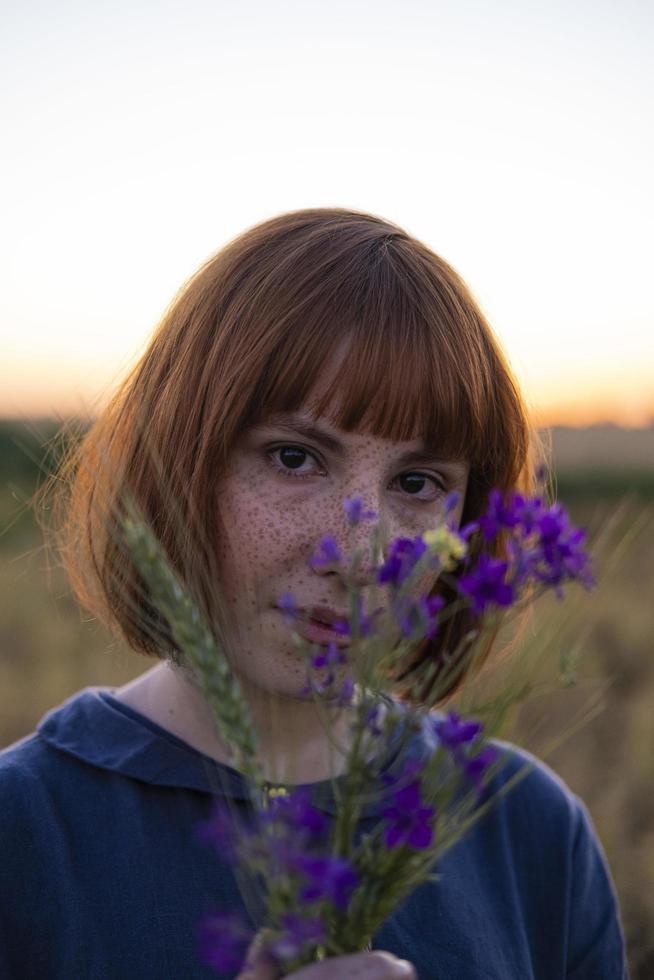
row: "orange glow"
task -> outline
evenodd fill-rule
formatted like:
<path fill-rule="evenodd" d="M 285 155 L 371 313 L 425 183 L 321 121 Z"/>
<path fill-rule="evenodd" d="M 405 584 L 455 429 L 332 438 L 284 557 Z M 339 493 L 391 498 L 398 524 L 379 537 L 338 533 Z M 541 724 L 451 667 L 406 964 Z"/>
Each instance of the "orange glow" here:
<path fill-rule="evenodd" d="M 52 358 L 12 358 L 13 363 L 9 365 L 0 392 L 0 417 L 10 418 L 90 416 L 100 409 L 110 396 L 113 388 L 123 374 L 124 366 L 108 363 L 107 359 L 67 362 L 62 358 L 58 363 Z"/>
<path fill-rule="evenodd" d="M 540 384 L 524 385 L 536 422 L 541 427 L 557 425 L 586 426 L 609 423 L 627 427 L 639 428 L 654 424 L 654 369 L 643 360 L 630 370 L 622 369 L 613 374 L 605 370 L 599 376 L 575 377 L 573 373 L 556 379 L 542 378 Z"/>
<path fill-rule="evenodd" d="M 106 363 L 55 365 L 36 361 L 28 367 L 14 371 L 0 392 L 0 417 L 11 418 L 87 415 L 102 408 L 122 374 L 116 363 L 109 368 Z M 561 385 L 523 386 L 537 427 L 560 425 L 580 427 L 607 423 L 638 428 L 654 424 L 654 384 L 652 395 L 640 385 L 632 387 L 623 379 L 613 379 L 612 383 L 587 382 L 578 388 L 574 397 Z"/>
<path fill-rule="evenodd" d="M 654 425 L 654 400 L 647 404 L 643 402 L 642 406 L 630 408 L 616 404 L 609 399 L 594 402 L 550 404 L 534 410 L 534 417 L 539 427 L 565 426 L 584 427 L 607 423 L 630 428 L 639 428 Z"/>

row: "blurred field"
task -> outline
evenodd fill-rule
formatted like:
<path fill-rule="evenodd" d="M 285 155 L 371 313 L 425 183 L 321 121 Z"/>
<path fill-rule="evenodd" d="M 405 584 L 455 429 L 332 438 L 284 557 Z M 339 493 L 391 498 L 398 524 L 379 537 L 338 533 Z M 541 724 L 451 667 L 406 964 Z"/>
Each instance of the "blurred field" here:
<path fill-rule="evenodd" d="M 611 539 L 598 558 L 599 586 L 590 597 L 576 589 L 567 602 L 545 601 L 526 628 L 522 641 L 536 646 L 545 635 L 550 652 L 542 668 L 543 680 L 558 666 L 560 656 L 582 637 L 584 657 L 581 682 L 576 688 L 530 702 L 519 714 L 516 740 L 544 757 L 587 803 L 606 850 L 620 896 L 634 980 L 654 977 L 654 626 L 652 577 L 654 548 L 654 430 L 628 431 L 606 427 L 602 430 L 554 430 L 554 450 L 559 498 L 570 505 L 574 518 L 598 536 L 611 520 L 615 525 Z M 39 423 L 38 433 L 18 423 L 0 423 L 0 710 L 0 747 L 28 734 L 46 711 L 86 685 L 119 685 L 147 669 L 152 662 L 122 647 L 82 614 L 70 596 L 60 569 L 50 567 L 31 513 L 23 505 L 38 486 L 38 461 L 44 458 L 43 440 L 57 429 L 54 423 Z M 602 690 L 602 711 L 551 751 L 551 742 L 570 729 L 576 716 Z"/>

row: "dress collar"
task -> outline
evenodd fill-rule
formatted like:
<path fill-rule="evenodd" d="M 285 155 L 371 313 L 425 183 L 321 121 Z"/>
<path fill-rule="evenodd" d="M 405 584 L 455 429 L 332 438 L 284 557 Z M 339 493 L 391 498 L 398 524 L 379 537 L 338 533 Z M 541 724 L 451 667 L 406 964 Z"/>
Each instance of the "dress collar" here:
<path fill-rule="evenodd" d="M 248 801 L 251 796 L 248 782 L 236 769 L 217 762 L 114 697 L 110 688 L 87 687 L 44 716 L 36 728 L 40 737 L 53 747 L 93 766 L 121 774 L 151 785 L 191 790 Z M 420 734 L 407 739 L 405 718 L 395 732 L 381 763 L 382 771 L 393 770 L 409 757 L 422 756 L 429 748 Z M 309 784 L 312 788 L 314 805 L 330 813 L 335 813 L 334 787 L 340 783 L 340 778 Z M 363 816 L 376 816 L 379 811 L 379 803 L 373 803 L 363 808 Z M 395 700 L 395 705 L 405 713 L 402 703 Z"/>

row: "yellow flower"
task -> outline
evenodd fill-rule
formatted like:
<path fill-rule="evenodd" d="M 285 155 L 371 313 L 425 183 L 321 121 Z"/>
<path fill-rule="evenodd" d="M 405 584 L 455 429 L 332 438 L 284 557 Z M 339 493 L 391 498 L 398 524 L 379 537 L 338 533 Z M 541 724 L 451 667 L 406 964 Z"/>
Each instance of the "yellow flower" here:
<path fill-rule="evenodd" d="M 443 570 L 450 572 L 465 555 L 467 550 L 467 544 L 461 539 L 459 535 L 443 526 L 425 532 L 423 539 L 432 553 L 439 557 Z"/>

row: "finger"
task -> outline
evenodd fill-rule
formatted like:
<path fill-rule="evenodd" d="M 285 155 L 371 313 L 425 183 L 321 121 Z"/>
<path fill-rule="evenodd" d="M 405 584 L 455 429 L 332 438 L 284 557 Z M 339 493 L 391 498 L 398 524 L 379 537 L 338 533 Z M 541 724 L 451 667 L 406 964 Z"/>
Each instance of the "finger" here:
<path fill-rule="evenodd" d="M 398 958 L 386 951 L 375 950 L 370 952 L 346 955 L 331 959 L 327 959 L 303 968 L 289 976 L 286 980 L 417 980 L 417 974 L 412 964 L 408 961 Z"/>
<path fill-rule="evenodd" d="M 260 931 L 252 941 L 247 953 L 244 965 L 236 980 L 277 980 L 282 975 L 278 965 L 270 955 L 264 950 L 264 934 Z"/>

